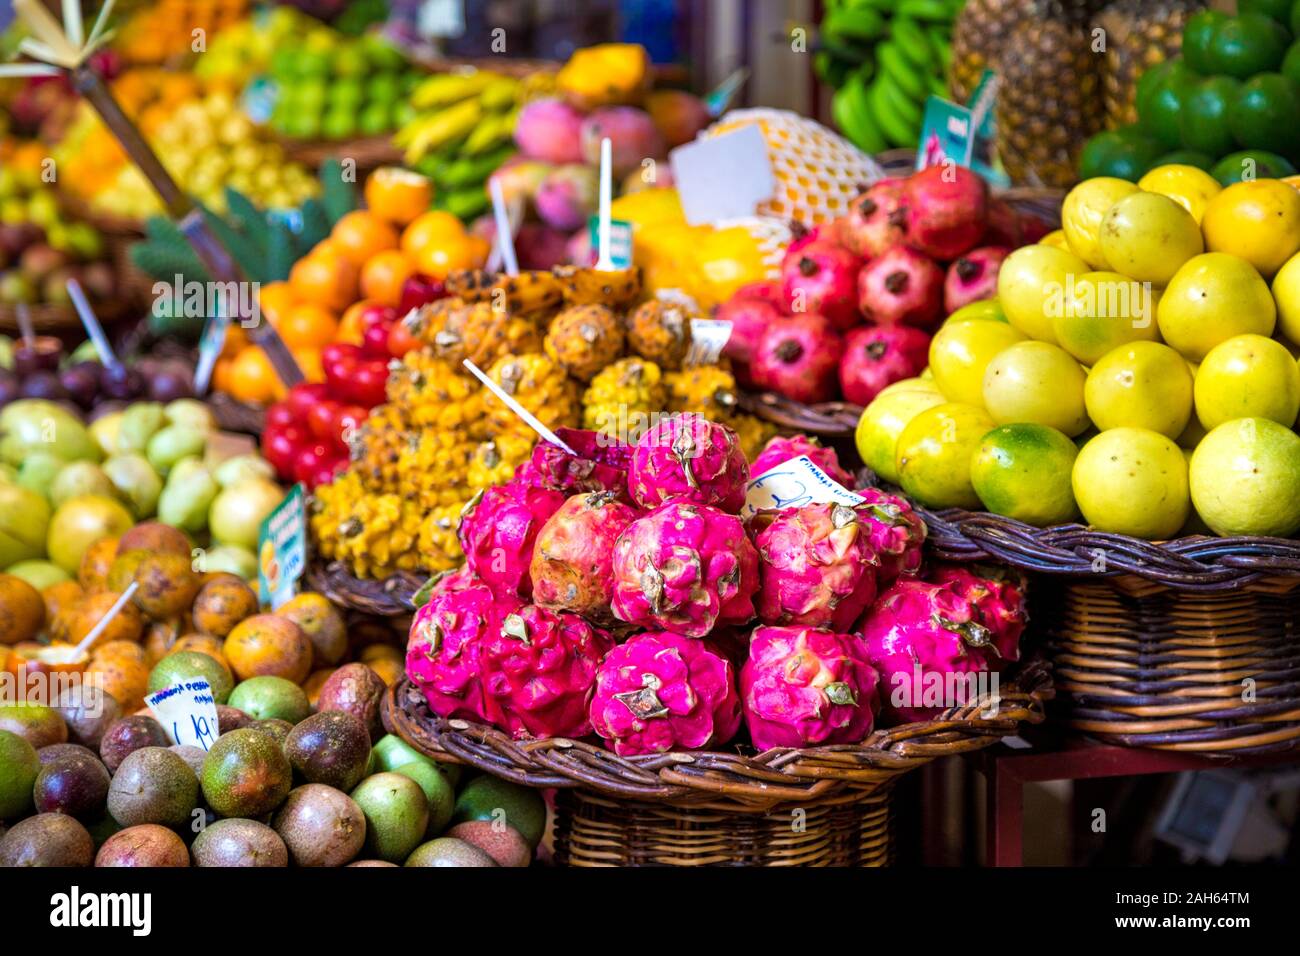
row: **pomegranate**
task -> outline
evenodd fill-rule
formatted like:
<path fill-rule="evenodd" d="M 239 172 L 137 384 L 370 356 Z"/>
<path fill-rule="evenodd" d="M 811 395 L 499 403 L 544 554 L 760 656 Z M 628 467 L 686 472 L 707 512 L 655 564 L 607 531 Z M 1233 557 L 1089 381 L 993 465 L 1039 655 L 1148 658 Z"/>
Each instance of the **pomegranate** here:
<path fill-rule="evenodd" d="M 896 246 L 870 262 L 860 273 L 858 285 L 860 309 L 868 320 L 883 325 L 905 324 L 923 328 L 932 327 L 942 316 L 943 272 L 931 259 L 907 247 Z"/>
<path fill-rule="evenodd" d="M 731 299 L 758 300 L 768 303 L 784 314 L 785 301 L 781 282 L 776 280 L 764 280 L 744 285 L 736 290 Z"/>
<path fill-rule="evenodd" d="M 806 403 L 829 401 L 836 396 L 836 373 L 845 344 L 829 319 L 817 313 L 803 313 L 769 326 L 758 342 L 749 371 L 757 387 L 775 391 L 793 400 Z"/>
<path fill-rule="evenodd" d="M 852 330 L 846 335 L 844 355 L 838 372 L 845 400 L 863 406 L 868 405 L 883 388 L 897 381 L 917 376 L 927 364 L 930 336 L 919 329 L 904 325 L 891 326 L 868 326 Z"/>
<path fill-rule="evenodd" d="M 954 259 L 971 249 L 979 242 L 985 231 L 988 219 L 988 187 L 980 176 L 966 168 L 949 164 L 943 164 L 922 170 L 909 178 L 903 187 L 902 205 L 906 212 L 906 245 L 935 259 L 946 261 Z"/>
<path fill-rule="evenodd" d="M 825 241 L 818 241 L 807 245 L 786 256 L 782 266 L 783 291 L 786 309 L 790 313 L 818 313 L 830 321 L 838 330 L 843 331 L 861 323 L 855 295 L 855 284 L 863 263 L 857 256 L 845 249 Z"/>
<path fill-rule="evenodd" d="M 844 244 L 857 255 L 868 258 L 877 256 L 903 241 L 906 214 L 901 205 L 904 181 L 900 179 L 882 179 L 874 184 L 851 204 L 850 211 L 843 221 L 840 231 Z"/>
<path fill-rule="evenodd" d="M 981 241 L 983 246 L 1005 246 L 1011 249 L 1017 248 L 1025 243 L 1022 221 L 1016 210 L 1003 200 L 990 199 L 988 205 L 988 216 L 987 227 Z"/>
<path fill-rule="evenodd" d="M 944 285 L 944 304 L 946 313 L 950 314 L 969 303 L 996 297 L 998 278 L 1001 263 L 1011 251 L 1005 246 L 985 246 L 970 251 L 953 262 L 948 270 Z"/>
<path fill-rule="evenodd" d="M 768 327 L 786 319 L 774 305 L 760 299 L 743 299 L 738 295 L 717 308 L 715 318 L 732 322 L 731 334 L 723 350 L 724 355 L 745 366 L 751 363 L 759 340 Z"/>

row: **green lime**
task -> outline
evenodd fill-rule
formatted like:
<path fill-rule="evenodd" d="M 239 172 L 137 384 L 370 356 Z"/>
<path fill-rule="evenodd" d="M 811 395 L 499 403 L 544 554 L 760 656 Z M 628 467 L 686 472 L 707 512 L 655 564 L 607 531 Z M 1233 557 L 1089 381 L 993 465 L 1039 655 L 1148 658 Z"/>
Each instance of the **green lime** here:
<path fill-rule="evenodd" d="M 1166 148 L 1163 142 L 1135 125 L 1104 132 L 1091 137 L 1080 154 L 1079 171 L 1081 179 L 1100 177 L 1110 177 L 1134 181 L 1141 177 L 1154 163 L 1157 158 Z"/>
<path fill-rule="evenodd" d="M 1289 24 L 1293 0 L 1238 0 L 1238 14 L 1257 13 L 1262 14 L 1285 26 Z"/>
<path fill-rule="evenodd" d="M 296 53 L 292 48 L 282 47 L 272 53 L 268 66 L 271 77 L 279 83 L 289 79 L 297 74 Z"/>
<path fill-rule="evenodd" d="M 393 71 L 406 67 L 406 60 L 401 51 L 378 34 L 368 34 L 357 40 L 357 48 L 363 51 L 369 61 L 376 69 Z"/>
<path fill-rule="evenodd" d="M 306 49 L 297 51 L 294 64 L 296 77 L 303 79 L 323 79 L 329 75 L 329 58 L 326 54 Z"/>
<path fill-rule="evenodd" d="M 322 119 L 320 128 L 322 137 L 331 140 L 342 140 L 353 136 L 357 128 L 357 116 L 349 109 L 345 109 L 336 105 Z"/>
<path fill-rule="evenodd" d="M 1182 55 L 1188 66 L 1198 74 L 1209 75 L 1214 72 L 1211 65 L 1210 49 L 1217 30 L 1229 18 L 1225 13 L 1215 10 L 1201 10 L 1189 18 L 1183 30 Z"/>
<path fill-rule="evenodd" d="M 397 76 L 391 73 L 382 73 L 372 77 L 368 80 L 365 88 L 367 99 L 372 102 L 379 102 L 390 104 L 398 100 L 401 95 L 401 83 Z"/>
<path fill-rule="evenodd" d="M 1072 440 L 1059 430 L 1041 424 L 1015 423 L 994 428 L 983 437 L 971 461 L 971 480 L 977 495 L 989 511 L 1041 527 L 1067 522 L 1078 514 L 1072 489 L 1071 476 L 1078 450 Z"/>
<path fill-rule="evenodd" d="M 1183 99 L 1179 122 L 1182 144 L 1184 148 L 1219 156 L 1231 151 L 1235 143 L 1229 124 L 1230 109 L 1240 90 L 1242 83 L 1228 76 L 1215 76 L 1203 80 Z"/>
<path fill-rule="evenodd" d="M 1182 145 L 1179 124 L 1182 100 L 1194 89 L 1200 78 L 1180 60 L 1170 60 L 1155 67 L 1143 77 L 1145 83 L 1139 85 L 1137 103 L 1139 121 L 1142 129 L 1160 141 L 1168 149 L 1177 148 Z"/>
<path fill-rule="evenodd" d="M 1300 83 L 1300 39 L 1289 48 L 1280 68 L 1280 72 L 1295 82 Z"/>
<path fill-rule="evenodd" d="M 1264 73 L 1254 77 L 1242 85 L 1230 108 L 1229 119 L 1231 130 L 1238 143 L 1248 147 L 1262 149 L 1288 156 L 1300 155 L 1300 101 L 1300 83 L 1279 73 Z"/>
<path fill-rule="evenodd" d="M 333 54 L 331 62 L 331 70 L 334 75 L 339 77 L 358 78 L 364 77 L 370 68 L 365 53 L 353 45 L 339 47 Z"/>
<path fill-rule="evenodd" d="M 1276 70 L 1281 63 L 1290 42 L 1290 33 L 1272 18 L 1259 13 L 1246 13 L 1225 20 L 1214 33 L 1209 52 L 1209 72 L 1247 79 L 1258 73 Z"/>
<path fill-rule="evenodd" d="M 1264 150 L 1251 149 L 1230 154 L 1221 160 L 1210 170 L 1210 174 L 1223 186 L 1228 186 L 1246 179 L 1281 178 L 1296 174 L 1296 168 L 1285 158 L 1277 154 Z"/>
<path fill-rule="evenodd" d="M 384 102 L 372 102 L 362 110 L 358 122 L 358 131 L 365 136 L 375 136 L 383 134 L 394 128 L 391 118 L 393 113 L 391 104 Z"/>
<path fill-rule="evenodd" d="M 1153 168 L 1168 165 L 1185 165 L 1194 167 L 1208 172 L 1213 166 L 1215 161 L 1213 156 L 1192 150 L 1176 150 L 1160 157 L 1153 163 Z"/>

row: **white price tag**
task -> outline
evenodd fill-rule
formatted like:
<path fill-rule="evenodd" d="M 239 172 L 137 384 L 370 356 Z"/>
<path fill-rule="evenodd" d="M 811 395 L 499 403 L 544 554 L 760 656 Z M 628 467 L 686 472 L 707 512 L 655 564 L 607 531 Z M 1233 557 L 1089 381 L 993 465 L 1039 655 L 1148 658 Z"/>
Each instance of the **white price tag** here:
<path fill-rule="evenodd" d="M 687 366 L 712 365 L 717 363 L 731 335 L 733 325 L 729 320 L 713 319 L 691 319 L 691 345 L 686 360 Z"/>
<path fill-rule="evenodd" d="M 850 506 L 862 505 L 866 499 L 836 482 L 814 464 L 808 456 L 801 456 L 782 463 L 754 478 L 748 483 L 745 503 L 740 514 L 746 519 L 759 510 L 795 508 L 817 503 L 838 503 Z"/>
<path fill-rule="evenodd" d="M 687 223 L 693 226 L 711 224 L 719 221 L 753 216 L 759 203 L 771 199 L 776 189 L 776 181 L 764 136 L 756 125 L 748 125 L 729 133 L 692 142 L 676 148 L 670 155 L 671 168 Z"/>
<path fill-rule="evenodd" d="M 144 698 L 145 702 L 174 744 L 195 746 L 207 751 L 219 734 L 215 699 L 208 681 L 197 678 L 171 685 Z"/>

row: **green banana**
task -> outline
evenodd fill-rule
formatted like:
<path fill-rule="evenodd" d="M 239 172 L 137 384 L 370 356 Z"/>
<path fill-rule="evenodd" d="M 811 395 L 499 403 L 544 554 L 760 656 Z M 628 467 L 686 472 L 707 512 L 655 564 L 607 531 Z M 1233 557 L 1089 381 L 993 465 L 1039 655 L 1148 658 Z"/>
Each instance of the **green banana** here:
<path fill-rule="evenodd" d="M 489 208 L 490 203 L 485 186 L 481 183 L 475 186 L 443 194 L 443 208 L 464 221 L 468 221 L 478 217 Z"/>
<path fill-rule="evenodd" d="M 824 18 L 819 29 L 819 37 L 835 39 L 851 42 L 869 43 L 885 35 L 888 28 L 887 20 L 878 11 L 868 8 L 838 11 Z"/>
<path fill-rule="evenodd" d="M 891 146 L 900 148 L 916 145 L 919 132 L 919 121 L 913 122 L 910 117 L 900 112 L 897 103 L 891 99 L 887 77 L 880 75 L 867 93 L 873 116 Z"/>
<path fill-rule="evenodd" d="M 876 54 L 882 73 L 890 76 L 895 82 L 911 99 L 918 100 L 925 98 L 927 88 L 927 81 L 930 71 L 917 70 L 902 53 L 892 40 L 876 46 Z"/>
<path fill-rule="evenodd" d="M 905 17 L 928 22 L 950 24 L 954 17 L 953 13 L 949 5 L 943 0 L 902 0 L 897 5 L 894 12 L 896 17 Z"/>
<path fill-rule="evenodd" d="M 891 23 L 891 39 L 896 43 L 903 54 L 917 67 L 928 71 L 932 64 L 933 53 L 925 33 L 915 21 L 904 18 L 895 18 Z"/>
<path fill-rule="evenodd" d="M 412 105 L 421 110 L 447 107 L 461 102 L 472 97 L 479 97 L 499 76 L 485 71 L 478 71 L 473 73 L 457 74 L 436 74 L 420 82 L 411 93 L 409 99 Z"/>
<path fill-rule="evenodd" d="M 493 150 L 511 141 L 517 117 L 516 112 L 501 114 L 492 114 L 485 117 L 467 137 L 460 151 L 466 156 L 476 157 Z"/>
<path fill-rule="evenodd" d="M 436 167 L 433 174 L 436 184 L 441 188 L 456 190 L 475 185 L 482 185 L 493 172 L 515 152 L 513 146 L 505 146 L 479 158 L 463 157 L 452 162 L 442 164 Z"/>
<path fill-rule="evenodd" d="M 919 129 L 923 116 L 923 106 L 919 99 L 914 99 L 908 96 L 892 77 L 886 74 L 882 74 L 877 81 L 887 102 L 893 106 L 896 113 L 906 121 L 909 126 Z"/>
<path fill-rule="evenodd" d="M 841 131 L 857 146 L 868 153 L 878 153 L 888 148 L 888 142 L 872 117 L 872 113 L 866 101 L 866 91 L 862 77 L 856 74 L 849 77 L 844 87 L 836 91 L 832 98 L 832 114 Z"/>

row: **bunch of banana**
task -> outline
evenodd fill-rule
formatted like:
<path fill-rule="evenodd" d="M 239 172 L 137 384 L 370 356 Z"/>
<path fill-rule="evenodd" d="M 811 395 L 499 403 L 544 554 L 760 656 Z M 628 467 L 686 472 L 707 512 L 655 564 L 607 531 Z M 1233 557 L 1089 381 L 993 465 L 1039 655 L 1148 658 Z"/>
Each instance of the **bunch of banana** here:
<path fill-rule="evenodd" d="M 947 97 L 946 75 L 951 55 L 952 24 L 966 0 L 827 0 L 825 15 L 819 27 L 814 64 L 820 80 L 836 88 L 832 100 L 832 114 L 838 128 L 860 148 L 871 154 L 895 147 L 917 146 L 926 100 L 931 94 Z"/>
<path fill-rule="evenodd" d="M 468 221 L 486 210 L 488 200 L 484 184 L 491 173 L 514 153 L 513 132 L 520 108 L 529 99 L 547 93 L 554 79 L 544 73 L 517 78 L 485 70 L 436 74 L 422 81 L 411 93 L 410 102 L 418 114 L 394 135 L 394 144 L 403 149 L 406 165 L 432 178 L 437 186 L 434 205 Z"/>

